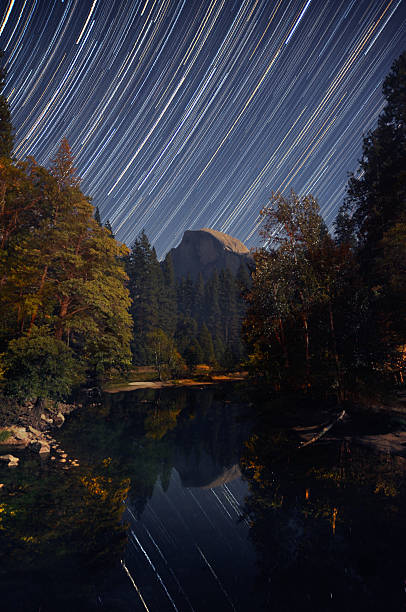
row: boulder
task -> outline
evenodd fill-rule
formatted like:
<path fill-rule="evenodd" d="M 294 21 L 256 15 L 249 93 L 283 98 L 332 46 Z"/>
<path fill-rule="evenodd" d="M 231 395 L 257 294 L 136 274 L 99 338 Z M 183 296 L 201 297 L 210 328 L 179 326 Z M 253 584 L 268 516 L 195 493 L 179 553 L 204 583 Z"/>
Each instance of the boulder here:
<path fill-rule="evenodd" d="M 58 412 L 56 416 L 53 419 L 54 424 L 59 428 L 62 426 L 65 421 L 65 418 L 61 412 Z"/>
<path fill-rule="evenodd" d="M 42 434 L 39 430 L 34 428 L 35 427 L 29 426 L 28 428 L 31 433 L 38 437 L 40 437 Z"/>
<path fill-rule="evenodd" d="M 52 418 L 48 418 L 43 412 L 40 416 L 41 420 L 42 420 L 48 424 L 53 424 L 53 420 Z"/>
<path fill-rule="evenodd" d="M 14 467 L 18 466 L 19 460 L 20 459 L 10 454 L 6 454 L 8 455 L 4 455 L 0 456 L 0 460 L 3 461 L 7 461 L 8 463 L 8 467 Z"/>
<path fill-rule="evenodd" d="M 31 434 L 23 427 L 13 426 L 7 426 L 9 427 L 0 428 L 0 432 L 5 431 L 9 432 L 10 435 L 1 443 L 5 446 L 14 446 L 20 448 L 26 448 L 30 442 L 31 438 Z"/>
<path fill-rule="evenodd" d="M 49 454 L 50 452 L 50 448 L 48 444 L 46 443 L 42 443 L 39 450 L 39 454 L 42 455 Z"/>

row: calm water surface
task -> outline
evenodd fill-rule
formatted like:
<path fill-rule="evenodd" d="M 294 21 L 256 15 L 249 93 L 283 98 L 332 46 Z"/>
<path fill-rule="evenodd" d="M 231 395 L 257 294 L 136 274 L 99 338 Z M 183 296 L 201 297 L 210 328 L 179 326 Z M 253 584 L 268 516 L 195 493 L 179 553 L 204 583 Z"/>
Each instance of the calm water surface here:
<path fill-rule="evenodd" d="M 117 611 L 254 611 L 405 610 L 406 568 L 405 458 L 375 452 L 345 441 L 339 430 L 335 438 L 300 450 L 292 425 L 297 424 L 297 405 L 266 402 L 240 387 L 228 385 L 219 388 L 146 390 L 106 395 L 102 403 L 74 413 L 57 435 L 60 448 L 68 454 L 68 464 L 40 458 L 26 451 L 20 466 L 13 470 L 0 466 L 0 573 L 0 611 L 106 610 Z M 69 459 L 78 459 L 80 468 L 69 467 Z"/>

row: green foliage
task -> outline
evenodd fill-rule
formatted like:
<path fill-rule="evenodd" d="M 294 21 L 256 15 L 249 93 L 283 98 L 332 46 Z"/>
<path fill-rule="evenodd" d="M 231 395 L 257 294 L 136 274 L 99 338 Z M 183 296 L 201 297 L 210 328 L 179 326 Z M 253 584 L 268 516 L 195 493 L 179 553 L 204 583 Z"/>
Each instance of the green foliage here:
<path fill-rule="evenodd" d="M 30 337 L 24 336 L 10 342 L 5 358 L 6 368 L 6 380 L 4 390 L 6 394 L 22 400 L 27 399 L 47 398 L 58 400 L 67 396 L 71 392 L 72 386 L 83 380 L 77 360 L 75 360 L 73 352 L 66 344 L 52 336 L 46 335 L 43 330 L 34 332 Z"/>
<path fill-rule="evenodd" d="M 399 356 L 405 343 L 404 311 L 406 302 L 405 286 L 401 279 L 404 275 L 404 248 L 403 250 L 406 196 L 406 51 L 395 62 L 383 85 L 383 93 L 386 99 L 386 105 L 378 120 L 377 128 L 367 135 L 363 143 L 363 152 L 358 172 L 350 176 L 346 201 L 339 212 L 336 224 L 337 239 L 342 243 L 346 242 L 352 247 L 360 288 L 357 295 L 358 326 L 353 331 L 358 359 L 364 368 L 371 371 L 382 368 L 383 363 L 395 370 L 401 367 Z"/>
<path fill-rule="evenodd" d="M 0 431 L 0 443 L 3 443 L 7 441 L 12 434 L 12 432 L 7 430 L 4 430 Z"/>
<path fill-rule="evenodd" d="M 257 266 L 248 299 L 250 306 L 244 325 L 245 336 L 251 352 L 250 360 L 253 370 L 267 376 L 278 389 L 284 386 L 318 387 L 336 391 L 340 399 L 344 393 L 376 388 L 376 384 L 384 388 L 388 381 L 403 382 L 405 364 L 406 327 L 404 314 L 406 306 L 405 264 L 406 144 L 406 52 L 394 64 L 383 88 L 387 103 L 378 121 L 378 127 L 365 138 L 359 172 L 350 177 L 346 201 L 339 211 L 335 224 L 336 240 L 331 239 L 320 215 L 317 203 L 312 196 L 299 197 L 292 192 L 287 199 L 280 194 L 273 195 L 270 205 L 262 210 L 264 221 L 262 234 L 266 246 L 255 254 Z"/>
<path fill-rule="evenodd" d="M 158 328 L 150 332 L 147 336 L 147 358 L 149 363 L 154 365 L 160 381 L 172 377 L 177 377 L 184 373 L 185 365 L 182 358 L 177 350 L 173 339 L 167 336 L 164 331 Z"/>
<path fill-rule="evenodd" d="M 146 235 L 144 231 L 136 238 L 130 254 L 125 258 L 126 271 L 129 277 L 129 289 L 132 300 L 131 313 L 134 323 L 134 333 L 132 345 L 133 364 L 144 365 L 155 363 L 155 347 L 150 344 L 160 330 L 171 340 L 179 353 L 188 365 L 192 367 L 200 363 L 215 364 L 227 363 L 226 368 L 241 362 L 245 354 L 240 335 L 245 306 L 241 293 L 250 281 L 246 271 L 240 272 L 236 279 L 228 270 L 222 271 L 219 276 L 216 271 L 211 278 L 205 283 L 202 276 L 195 282 L 189 277 L 175 281 L 173 263 L 169 254 L 160 266 Z"/>
<path fill-rule="evenodd" d="M 203 362 L 203 352 L 201 346 L 196 338 L 192 338 L 184 351 L 183 355 L 188 366 L 193 367 Z"/>
<path fill-rule="evenodd" d="M 162 275 L 162 281 L 158 299 L 159 303 L 159 323 L 160 327 L 168 336 L 173 337 L 176 330 L 177 318 L 176 282 L 175 281 L 173 263 L 169 253 L 161 265 Z"/>
<path fill-rule="evenodd" d="M 160 288 L 162 284 L 162 273 L 154 250 L 151 246 L 145 233 L 143 230 L 135 241 L 130 252 L 125 258 L 125 269 L 129 278 L 128 285 L 129 292 L 132 302 L 130 310 L 133 321 L 133 335 L 132 348 L 133 362 L 139 366 L 148 362 L 148 351 L 147 340 L 148 334 L 159 327 L 159 302 Z"/>
<path fill-rule="evenodd" d="M 292 191 L 288 199 L 279 194 L 273 195 L 271 204 L 262 211 L 265 222 L 261 233 L 266 242 L 272 241 L 272 245 L 258 251 L 255 256 L 257 266 L 253 276 L 253 283 L 248 298 L 250 306 L 244 327 L 246 338 L 251 348 L 251 364 L 257 368 L 262 363 L 262 368 L 278 389 L 284 386 L 307 387 L 314 385 L 322 385 L 342 391 L 342 360 L 338 351 L 336 327 L 336 307 L 338 298 L 342 293 L 351 264 L 351 258 L 347 247 L 336 245 L 327 232 L 316 201 L 312 196 L 299 197 Z"/>
<path fill-rule="evenodd" d="M 202 351 L 202 359 L 203 363 L 211 365 L 215 364 L 215 355 L 213 342 L 212 337 L 205 323 L 203 323 L 199 333 L 198 341 Z"/>
<path fill-rule="evenodd" d="M 16 368 L 10 366 L 7 374 L 9 390 L 21 397 L 25 390 L 32 395 L 36 391 L 52 396 L 48 383 L 54 375 L 64 380 L 65 375 L 54 368 L 55 347 L 64 344 L 81 372 L 83 364 L 89 378 L 104 376 L 111 370 L 126 367 L 130 364 L 130 347 L 131 319 L 128 311 L 130 300 L 125 284 L 127 279 L 121 259 L 128 252 L 125 246 L 116 242 L 109 231 L 93 218 L 94 208 L 80 190 L 69 145 L 64 138 L 57 153 L 50 172 L 38 165 L 33 159 L 17 164 L 4 158 L 0 161 L 0 182 L 3 188 L 4 200 L 0 213 L 0 350 L 10 357 L 21 343 L 40 337 L 43 345 L 37 347 L 49 371 L 44 371 L 45 378 L 50 375 L 44 389 L 35 378 L 31 386 L 20 377 Z M 70 375 L 66 374 L 67 385 L 61 384 L 56 392 L 60 398 L 71 389 Z M 44 357 L 47 346 L 50 351 L 48 362 Z M 15 375 L 15 386 L 10 380 Z"/>

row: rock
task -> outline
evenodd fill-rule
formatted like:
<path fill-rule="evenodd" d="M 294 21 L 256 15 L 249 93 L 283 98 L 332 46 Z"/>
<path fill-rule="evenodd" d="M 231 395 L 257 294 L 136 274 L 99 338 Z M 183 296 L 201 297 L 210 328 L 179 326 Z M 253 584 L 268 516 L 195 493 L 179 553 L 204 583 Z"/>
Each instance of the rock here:
<path fill-rule="evenodd" d="M 40 448 L 39 450 L 39 454 L 42 455 L 49 454 L 50 452 L 50 448 L 48 444 L 44 443 L 42 443 Z"/>
<path fill-rule="evenodd" d="M 59 401 L 56 405 L 56 410 L 59 414 L 59 412 L 63 415 L 69 414 L 73 411 L 79 407 L 79 405 L 73 404 L 67 404 L 60 402 Z"/>
<path fill-rule="evenodd" d="M 55 425 L 59 428 L 62 426 L 65 421 L 65 418 L 61 412 L 58 412 L 56 416 L 54 417 L 53 421 Z"/>
<path fill-rule="evenodd" d="M 8 461 L 8 467 L 14 467 L 18 466 L 19 460 L 20 459 L 10 454 L 6 454 L 8 455 L 4 455 L 0 456 L 0 460 L 4 461 Z"/>
<path fill-rule="evenodd" d="M 34 428 L 35 427 L 29 426 L 28 428 L 31 433 L 38 437 L 42 435 L 42 434 L 39 430 Z"/>
<path fill-rule="evenodd" d="M 40 441 L 38 440 L 32 440 L 30 444 L 30 449 L 36 452 L 39 451 L 42 445 Z"/>
<path fill-rule="evenodd" d="M 61 458 L 58 460 L 62 463 L 66 463 L 66 458 Z"/>
<path fill-rule="evenodd" d="M 53 462 L 56 458 L 55 456 L 51 456 L 50 458 Z"/>
<path fill-rule="evenodd" d="M 67 458 L 67 453 L 63 453 L 65 452 L 61 453 L 61 457 L 63 458 Z"/>
<path fill-rule="evenodd" d="M 9 432 L 9 436 L 2 442 L 3 445 L 8 446 L 14 446 L 22 448 L 26 448 L 31 440 L 31 435 L 24 427 L 12 426 L 0 428 L 0 432 L 5 431 Z"/>
<path fill-rule="evenodd" d="M 40 416 L 41 420 L 49 424 L 53 424 L 53 420 L 52 418 L 48 418 L 43 412 Z"/>
<path fill-rule="evenodd" d="M 228 268 L 235 276 L 241 264 L 246 265 L 248 269 L 254 269 L 254 260 L 248 249 L 241 241 L 226 234 L 207 228 L 195 231 L 189 230 L 184 233 L 181 243 L 170 251 L 176 277 L 180 278 L 190 276 L 194 281 L 201 274 L 206 281 L 216 269 L 218 271 Z"/>
<path fill-rule="evenodd" d="M 17 438 L 19 440 L 24 440 L 27 438 L 28 434 L 27 430 L 23 427 L 15 427 L 15 425 L 12 429 L 13 432 L 16 439 Z"/>

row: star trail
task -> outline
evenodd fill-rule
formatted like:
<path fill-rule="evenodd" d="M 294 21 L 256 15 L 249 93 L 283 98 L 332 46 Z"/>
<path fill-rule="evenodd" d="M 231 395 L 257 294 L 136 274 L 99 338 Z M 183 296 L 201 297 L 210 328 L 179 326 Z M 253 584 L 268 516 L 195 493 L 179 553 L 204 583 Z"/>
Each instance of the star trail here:
<path fill-rule="evenodd" d="M 406 47 L 406 0 L 2 0 L 0 12 L 0 46 L 4 51 L 8 74 L 5 92 L 9 100 L 15 132 L 15 156 L 20 160 L 31 154 L 42 164 L 48 165 L 64 135 L 74 151 L 84 193 L 92 197 L 105 221 L 108 217 L 118 238 L 129 245 L 144 227 L 160 257 L 179 242 L 185 230 L 208 227 L 234 235 L 249 246 L 257 244 L 258 213 L 273 191 L 311 193 L 317 197 L 327 224 L 331 224 L 344 196 L 348 173 L 356 170 L 362 147 L 362 135 L 374 128 L 384 103 L 380 87 L 392 64 Z"/>

